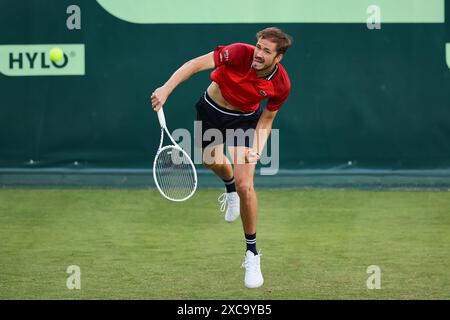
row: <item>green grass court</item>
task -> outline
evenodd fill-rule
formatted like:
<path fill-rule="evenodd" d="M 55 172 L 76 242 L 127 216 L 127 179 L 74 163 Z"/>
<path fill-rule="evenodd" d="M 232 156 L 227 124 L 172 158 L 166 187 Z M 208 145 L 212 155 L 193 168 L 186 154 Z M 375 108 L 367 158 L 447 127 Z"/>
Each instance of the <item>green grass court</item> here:
<path fill-rule="evenodd" d="M 450 193 L 442 191 L 381 191 L 282 189 L 257 189 L 260 208 L 258 223 L 258 246 L 262 251 L 262 269 L 265 280 L 264 286 L 253 291 L 243 286 L 243 271 L 240 267 L 244 257 L 244 242 L 240 220 L 228 225 L 219 214 L 217 200 L 220 189 L 200 189 L 187 203 L 172 203 L 162 198 L 156 190 L 127 189 L 0 189 L 0 299 L 450 299 Z M 370 264 L 381 267 L 381 289 L 368 290 L 366 286 L 367 268 Z M 81 290 L 69 290 L 66 286 L 68 265 L 78 265 L 81 269 Z"/>

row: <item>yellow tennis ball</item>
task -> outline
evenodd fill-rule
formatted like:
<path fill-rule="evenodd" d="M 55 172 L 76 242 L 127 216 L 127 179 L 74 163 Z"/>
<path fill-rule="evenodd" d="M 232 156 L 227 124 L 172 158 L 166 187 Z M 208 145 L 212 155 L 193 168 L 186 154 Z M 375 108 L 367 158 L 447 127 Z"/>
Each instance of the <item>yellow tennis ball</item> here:
<path fill-rule="evenodd" d="M 61 48 L 52 48 L 50 51 L 49 55 L 51 60 L 54 62 L 57 62 L 62 59 L 64 54 Z"/>

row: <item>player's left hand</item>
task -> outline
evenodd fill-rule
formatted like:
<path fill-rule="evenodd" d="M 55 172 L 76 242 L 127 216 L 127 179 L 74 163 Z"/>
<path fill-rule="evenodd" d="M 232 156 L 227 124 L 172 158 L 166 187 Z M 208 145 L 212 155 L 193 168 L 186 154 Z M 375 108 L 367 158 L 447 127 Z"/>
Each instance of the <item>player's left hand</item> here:
<path fill-rule="evenodd" d="M 246 163 L 256 163 L 260 158 L 260 154 L 255 150 L 251 148 L 248 148 L 246 153 L 245 155 L 245 159 Z"/>

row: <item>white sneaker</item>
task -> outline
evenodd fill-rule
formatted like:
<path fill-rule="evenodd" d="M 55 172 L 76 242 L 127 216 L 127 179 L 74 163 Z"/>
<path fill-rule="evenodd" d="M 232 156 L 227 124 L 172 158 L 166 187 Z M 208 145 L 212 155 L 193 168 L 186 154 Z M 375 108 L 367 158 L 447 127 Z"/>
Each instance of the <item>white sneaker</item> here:
<path fill-rule="evenodd" d="M 218 200 L 221 205 L 220 207 L 220 211 L 223 212 L 226 210 L 225 215 L 225 219 L 227 222 L 231 222 L 235 220 L 239 217 L 240 213 L 240 199 L 237 193 L 238 192 L 234 192 L 228 193 L 226 192 L 219 196 Z"/>
<path fill-rule="evenodd" d="M 243 268 L 245 268 L 245 276 L 244 283 L 247 288 L 257 288 L 263 285 L 264 280 L 261 272 L 260 265 L 260 260 L 261 254 L 254 255 L 251 251 L 247 250 L 245 260 L 242 265 Z"/>

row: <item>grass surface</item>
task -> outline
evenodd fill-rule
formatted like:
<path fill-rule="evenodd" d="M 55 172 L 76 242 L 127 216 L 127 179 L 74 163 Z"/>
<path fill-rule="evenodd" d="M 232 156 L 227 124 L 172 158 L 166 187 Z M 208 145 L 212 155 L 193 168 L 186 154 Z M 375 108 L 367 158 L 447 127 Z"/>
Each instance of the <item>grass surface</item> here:
<path fill-rule="evenodd" d="M 450 197 L 448 192 L 323 190 L 258 190 L 260 207 L 257 238 L 262 254 L 262 270 L 266 281 L 263 287 L 251 290 L 244 288 L 242 264 L 245 246 L 240 220 L 228 225 L 218 213 L 217 197 L 220 190 L 198 190 L 194 197 L 184 203 L 172 203 L 162 198 L 156 190 L 104 190 L 74 189 L 50 190 L 0 189 L 0 299 L 450 299 Z M 68 265 L 78 265 L 81 269 L 81 290 L 69 290 L 66 286 Z M 381 290 L 369 290 L 365 284 L 369 276 L 366 272 L 370 264 L 381 267 Z"/>

